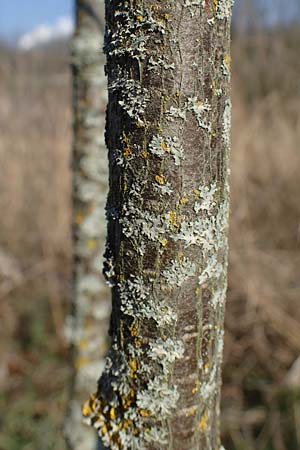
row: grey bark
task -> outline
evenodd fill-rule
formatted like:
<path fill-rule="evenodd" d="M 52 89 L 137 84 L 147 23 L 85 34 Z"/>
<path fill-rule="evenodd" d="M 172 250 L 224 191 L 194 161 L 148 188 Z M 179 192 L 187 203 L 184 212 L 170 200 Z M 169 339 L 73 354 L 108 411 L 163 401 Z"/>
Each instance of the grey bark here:
<path fill-rule="evenodd" d="M 106 0 L 106 37 L 105 42 L 109 95 L 107 117 L 106 140 L 109 152 L 110 184 L 107 207 L 108 231 L 105 268 L 107 277 L 112 287 L 112 313 L 110 331 L 112 343 L 105 370 L 99 381 L 98 391 L 86 403 L 83 411 L 86 421 L 97 429 L 104 445 L 109 449 L 194 450 L 216 450 L 220 448 L 219 413 L 227 267 L 227 239 L 229 195 L 228 172 L 230 134 L 230 24 L 232 0 Z"/>
<path fill-rule="evenodd" d="M 104 74 L 104 57 L 102 52 L 104 5 L 103 0 L 76 0 L 76 27 L 72 44 L 73 108 L 73 151 L 72 156 L 73 188 L 73 312 L 66 330 L 73 347 L 72 357 L 74 369 L 73 382 L 68 415 L 65 428 L 68 445 L 73 450 L 94 450 L 96 446 L 96 433 L 82 422 L 81 405 L 90 391 L 93 384 L 103 369 L 107 350 L 107 333 L 110 311 L 110 302 L 108 288 L 102 274 L 103 256 L 105 243 L 106 225 L 104 212 L 107 193 L 108 176 L 107 161 L 107 152 L 104 141 L 104 131 L 106 99 L 106 82 Z"/>

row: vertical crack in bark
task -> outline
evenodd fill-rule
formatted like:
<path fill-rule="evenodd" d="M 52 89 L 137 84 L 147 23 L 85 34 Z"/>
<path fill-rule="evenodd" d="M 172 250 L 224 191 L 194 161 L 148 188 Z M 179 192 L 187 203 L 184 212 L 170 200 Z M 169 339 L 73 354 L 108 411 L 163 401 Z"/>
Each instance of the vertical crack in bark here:
<path fill-rule="evenodd" d="M 222 360 L 223 328 L 227 268 L 228 174 L 230 116 L 229 85 L 230 64 L 229 49 L 231 0 L 164 0 L 106 0 L 106 51 L 109 94 L 106 136 L 110 165 L 110 188 L 107 205 L 108 227 L 106 275 L 112 287 L 113 310 L 110 330 L 112 345 L 97 392 L 86 404 L 83 411 L 87 422 L 97 428 L 104 445 L 109 449 L 194 450 L 220 448 L 219 431 L 220 369 Z"/>

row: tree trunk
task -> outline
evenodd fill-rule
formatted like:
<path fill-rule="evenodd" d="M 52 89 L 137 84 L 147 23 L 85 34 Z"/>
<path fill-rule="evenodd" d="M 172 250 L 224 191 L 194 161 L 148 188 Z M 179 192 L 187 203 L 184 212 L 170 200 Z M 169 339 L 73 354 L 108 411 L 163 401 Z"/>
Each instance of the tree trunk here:
<path fill-rule="evenodd" d="M 106 231 L 106 225 L 104 212 L 107 192 L 107 152 L 104 141 L 104 130 L 106 99 L 106 80 L 104 74 L 104 59 L 102 55 L 104 4 L 103 0 L 76 0 L 76 29 L 72 44 L 73 102 L 74 137 L 73 144 L 73 238 L 74 245 L 73 264 L 73 313 L 69 329 L 71 333 L 70 339 L 74 349 L 73 353 L 74 375 L 68 417 L 66 421 L 66 433 L 69 446 L 72 450 L 93 450 L 96 446 L 96 435 L 91 429 L 82 423 L 81 402 L 85 399 L 93 384 L 103 369 L 107 350 L 107 333 L 110 311 L 109 295 L 105 281 L 102 277 L 102 263 Z"/>
<path fill-rule="evenodd" d="M 110 449 L 150 450 L 216 450 L 220 448 L 219 425 L 219 412 L 227 265 L 227 238 L 229 197 L 228 170 L 230 139 L 230 102 L 229 93 L 230 71 L 230 20 L 233 0 L 106 0 L 106 50 L 109 97 L 107 117 L 106 140 L 109 151 L 110 183 L 107 208 L 108 222 L 108 236 L 105 265 L 107 278 L 112 286 L 112 313 L 110 331 L 112 344 L 104 373 L 100 379 L 98 391 L 84 406 L 83 411 L 86 421 L 97 429 L 104 445 Z"/>

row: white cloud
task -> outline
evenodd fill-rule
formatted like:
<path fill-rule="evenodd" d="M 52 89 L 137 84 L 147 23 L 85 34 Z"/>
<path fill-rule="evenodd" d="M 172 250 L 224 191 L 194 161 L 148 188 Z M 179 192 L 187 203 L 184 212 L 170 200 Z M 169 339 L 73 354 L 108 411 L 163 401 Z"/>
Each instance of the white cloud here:
<path fill-rule="evenodd" d="M 25 34 L 20 37 L 17 44 L 20 49 L 25 50 L 29 50 L 40 45 L 48 43 L 55 39 L 68 37 L 72 34 L 74 26 L 72 18 L 68 17 L 61 17 L 52 25 L 40 24 L 31 31 Z"/>

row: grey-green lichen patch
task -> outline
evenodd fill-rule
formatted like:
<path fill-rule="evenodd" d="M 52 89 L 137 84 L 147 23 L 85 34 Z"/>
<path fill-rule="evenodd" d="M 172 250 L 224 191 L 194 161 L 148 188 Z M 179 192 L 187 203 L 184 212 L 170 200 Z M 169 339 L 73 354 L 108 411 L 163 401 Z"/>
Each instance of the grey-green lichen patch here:
<path fill-rule="evenodd" d="M 230 147 L 230 143 L 231 139 L 230 140 L 231 120 L 231 102 L 229 98 L 228 100 L 226 100 L 223 116 L 223 139 L 226 146 L 228 148 Z"/>
<path fill-rule="evenodd" d="M 168 195 L 170 196 L 173 192 L 173 190 L 170 183 L 168 182 L 155 182 L 154 184 L 154 188 L 155 190 L 160 192 L 162 196 L 163 195 Z"/>
<path fill-rule="evenodd" d="M 187 279 L 195 274 L 196 270 L 196 265 L 185 257 L 178 260 L 174 260 L 171 266 L 167 269 L 162 272 L 162 275 L 170 286 L 176 286 L 180 287 Z"/>
<path fill-rule="evenodd" d="M 185 121 L 186 119 L 186 111 L 185 109 L 181 109 L 177 107 L 173 106 L 171 106 L 170 109 L 165 112 L 165 113 L 169 118 L 172 121 L 179 118 Z"/>
<path fill-rule="evenodd" d="M 124 55 L 128 55 L 139 60 L 143 60 L 146 56 L 146 48 L 152 33 L 158 33 L 163 35 L 165 30 L 164 23 L 154 19 L 152 13 L 148 9 L 140 8 L 131 8 L 130 2 L 124 2 L 123 9 L 115 12 L 115 22 L 116 26 L 113 34 L 109 28 L 108 31 L 108 38 L 109 44 L 106 48 L 106 52 L 111 56 L 119 57 Z"/>
<path fill-rule="evenodd" d="M 192 97 L 194 98 L 189 98 L 187 104 L 187 109 L 191 111 L 195 114 L 199 127 L 203 128 L 204 130 L 211 131 L 211 124 L 209 119 L 208 118 L 208 114 L 211 110 L 211 106 L 208 101 L 207 98 L 204 102 L 199 100 L 197 97 Z"/>
<path fill-rule="evenodd" d="M 231 17 L 233 4 L 234 4 L 234 0 L 217 0 L 216 15 L 217 19 L 221 20 L 228 19 Z"/>
<path fill-rule="evenodd" d="M 164 57 L 163 56 L 159 57 L 156 59 L 152 56 L 149 58 L 148 65 L 149 63 L 148 70 L 157 71 L 158 71 L 159 68 L 162 68 L 166 70 L 174 70 L 175 68 L 175 64 L 173 63 L 168 63 L 167 59 Z"/>
<path fill-rule="evenodd" d="M 83 412 L 87 422 L 97 428 L 102 439 L 103 444 L 113 450 L 132 448 L 145 449 L 145 442 L 167 442 L 167 433 L 165 428 L 160 426 L 171 414 L 178 400 L 179 396 L 176 386 L 170 387 L 169 380 L 170 370 L 175 361 L 183 355 L 184 348 L 181 342 L 170 338 L 150 341 L 146 348 L 141 349 L 138 345 L 128 345 L 128 357 L 121 352 L 117 343 L 112 346 L 111 355 L 107 358 L 106 371 L 116 382 L 112 381 L 111 385 L 117 395 L 104 404 L 93 395 L 83 408 Z M 131 289 L 135 296 L 145 297 L 148 293 L 141 286 L 141 280 L 133 280 Z M 148 381 L 143 390 L 135 391 L 135 379 L 143 378 Z M 136 328 L 133 323 L 131 331 L 136 337 Z M 114 367 L 115 356 L 118 355 L 118 366 Z M 119 401 L 122 405 L 123 412 L 120 416 Z M 126 300 L 132 302 L 131 294 Z M 126 297 L 125 290 L 122 297 Z M 141 354 L 143 354 L 143 359 L 141 362 Z"/>
<path fill-rule="evenodd" d="M 142 118 L 145 112 L 146 107 L 150 100 L 149 95 L 146 89 L 142 87 L 141 83 L 132 79 L 122 79 L 111 83 L 108 87 L 109 91 L 114 91 L 118 90 L 120 99 L 118 103 L 124 110 L 130 118 L 134 118 L 140 125 L 144 125 Z"/>
<path fill-rule="evenodd" d="M 205 0 L 184 0 L 184 2 L 183 6 L 188 7 L 194 6 L 199 7 L 205 7 Z"/>
<path fill-rule="evenodd" d="M 163 138 L 162 136 L 154 136 L 150 142 L 149 147 L 149 152 L 161 158 L 166 157 L 169 153 L 173 157 L 175 165 L 179 167 L 181 163 L 184 158 L 184 151 L 182 146 L 179 141 L 179 140 L 176 136 Z"/>

